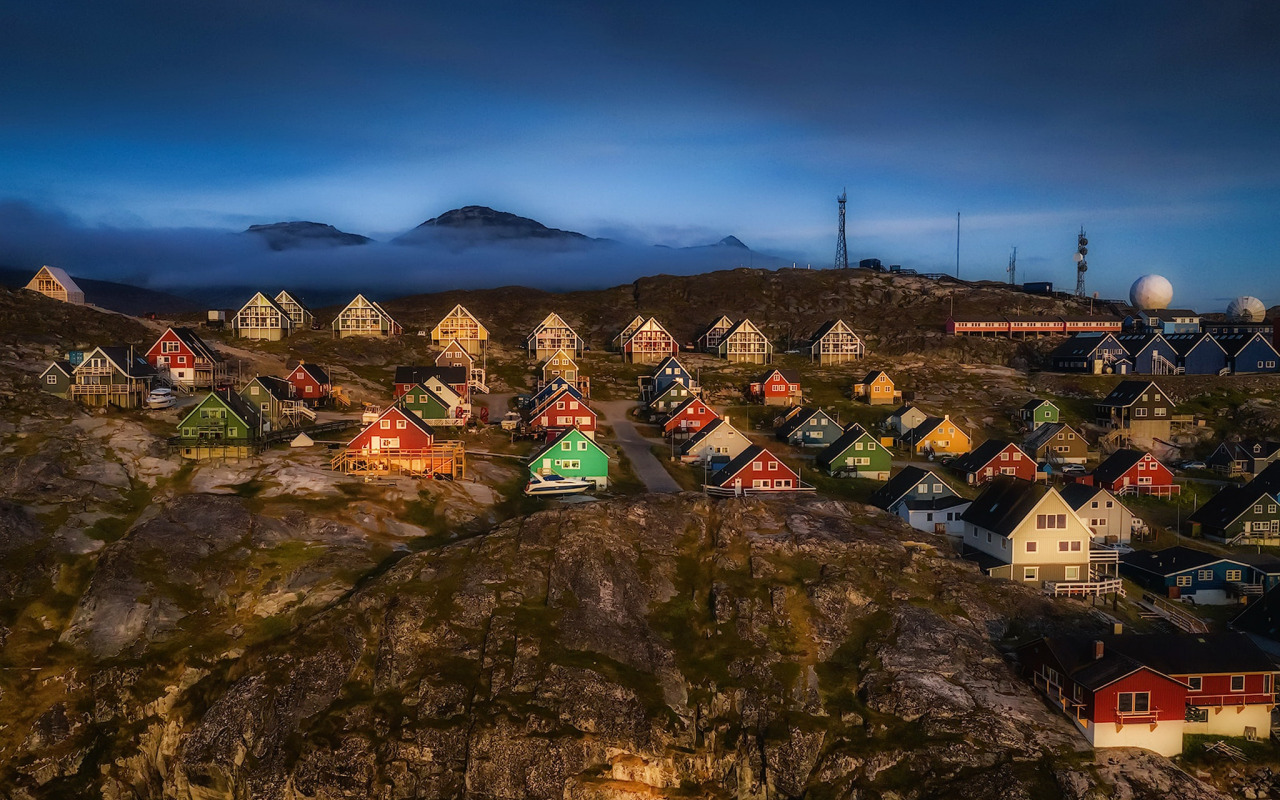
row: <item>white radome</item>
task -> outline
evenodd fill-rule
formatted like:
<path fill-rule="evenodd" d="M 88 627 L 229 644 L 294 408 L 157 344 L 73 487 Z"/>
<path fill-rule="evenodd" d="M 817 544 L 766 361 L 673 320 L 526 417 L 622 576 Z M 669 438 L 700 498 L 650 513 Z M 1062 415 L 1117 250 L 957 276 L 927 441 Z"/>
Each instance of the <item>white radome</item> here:
<path fill-rule="evenodd" d="M 1266 310 L 1264 304 L 1257 298 L 1250 296 L 1240 296 L 1231 301 L 1227 308 L 1226 314 L 1231 321 L 1238 322 L 1260 322 L 1265 318 Z"/>
<path fill-rule="evenodd" d="M 1168 308 L 1173 299 L 1173 288 L 1170 282 L 1162 276 L 1154 274 L 1149 274 L 1141 277 L 1132 284 L 1129 294 L 1130 301 L 1133 306 L 1141 310 L 1158 310 Z"/>

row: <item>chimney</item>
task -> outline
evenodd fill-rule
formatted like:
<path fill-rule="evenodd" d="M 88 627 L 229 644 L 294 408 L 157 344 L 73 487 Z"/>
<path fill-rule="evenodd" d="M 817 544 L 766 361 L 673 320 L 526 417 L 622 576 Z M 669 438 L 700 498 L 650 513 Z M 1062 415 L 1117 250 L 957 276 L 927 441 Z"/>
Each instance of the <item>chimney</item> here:
<path fill-rule="evenodd" d="M 1103 658 L 1104 652 L 1104 642 L 1101 640 L 1094 640 L 1094 660 L 1099 660 Z"/>

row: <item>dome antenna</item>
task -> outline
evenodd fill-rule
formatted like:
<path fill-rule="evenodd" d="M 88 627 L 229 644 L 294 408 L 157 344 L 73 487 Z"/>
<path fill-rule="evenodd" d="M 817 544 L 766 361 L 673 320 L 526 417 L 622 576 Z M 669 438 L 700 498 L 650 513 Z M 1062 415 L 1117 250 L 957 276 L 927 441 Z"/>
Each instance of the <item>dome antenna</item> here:
<path fill-rule="evenodd" d="M 1088 241 L 1084 228 L 1081 226 L 1078 236 L 1078 242 L 1077 251 L 1073 258 L 1076 263 L 1077 275 L 1077 280 L 1075 294 L 1078 298 L 1086 296 L 1085 279 L 1085 274 L 1088 268 L 1086 258 L 1088 251 L 1087 247 Z"/>

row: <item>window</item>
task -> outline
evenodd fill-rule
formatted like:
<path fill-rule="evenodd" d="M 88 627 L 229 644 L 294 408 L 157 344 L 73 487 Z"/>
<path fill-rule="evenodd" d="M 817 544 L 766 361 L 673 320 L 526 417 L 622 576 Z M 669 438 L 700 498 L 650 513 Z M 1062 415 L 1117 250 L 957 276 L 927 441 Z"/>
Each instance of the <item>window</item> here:
<path fill-rule="evenodd" d="M 407 428 L 407 420 L 396 420 L 396 429 L 403 430 Z"/>
<path fill-rule="evenodd" d="M 581 468 L 581 464 L 580 460 L 575 459 L 573 460 L 561 460 L 560 465 L 561 463 L 562 468 L 573 470 L 577 470 Z"/>
<path fill-rule="evenodd" d="M 1262 513 L 1262 508 L 1263 508 L 1261 504 L 1255 504 L 1253 508 L 1254 513 Z"/>
<path fill-rule="evenodd" d="M 1038 514 L 1036 526 L 1039 529 L 1065 529 L 1066 525 L 1066 514 Z"/>
<path fill-rule="evenodd" d="M 1064 572 L 1064 579 L 1070 581 L 1078 581 L 1080 578 L 1080 567 L 1077 565 L 1073 566 L 1066 566 Z"/>
<path fill-rule="evenodd" d="M 1201 581 L 1211 581 L 1213 578 L 1213 571 L 1208 569 L 1202 569 L 1197 571 L 1197 579 Z"/>
<path fill-rule="evenodd" d="M 56 374 L 51 373 L 46 376 L 46 384 L 54 384 L 58 383 Z"/>
<path fill-rule="evenodd" d="M 385 430 L 389 430 L 391 426 L 389 420 L 384 419 L 380 421 L 380 428 Z"/>
<path fill-rule="evenodd" d="M 1242 570 L 1236 569 L 1230 569 L 1226 571 L 1226 580 L 1229 581 L 1238 582 L 1242 580 Z"/>
<path fill-rule="evenodd" d="M 1166 414 L 1166 408 L 1162 407 L 1158 407 L 1154 409 L 1154 417 L 1164 417 Z"/>
<path fill-rule="evenodd" d="M 1009 458 L 1009 454 L 1006 452 L 1002 452 L 1000 455 L 1000 459 L 1003 461 L 1007 461 Z"/>
<path fill-rule="evenodd" d="M 1192 676 L 1187 678 L 1187 685 L 1190 690 L 1195 691 L 1200 691 L 1202 687 L 1202 678 L 1199 676 Z"/>
<path fill-rule="evenodd" d="M 1026 552 L 1031 553 L 1037 552 L 1038 543 L 1034 541 L 1027 541 L 1025 548 Z"/>
<path fill-rule="evenodd" d="M 1135 408 L 1133 411 L 1133 415 L 1135 418 L 1146 417 L 1147 415 L 1147 409 L 1143 408 Z"/>
<path fill-rule="evenodd" d="M 585 441 L 579 441 L 577 444 L 577 449 L 580 451 L 586 451 L 588 448 L 588 443 Z"/>
<path fill-rule="evenodd" d="M 1117 695 L 1117 711 L 1121 714 L 1143 714 L 1148 713 L 1150 709 L 1148 692 L 1124 692 Z"/>
<path fill-rule="evenodd" d="M 1176 579 L 1176 585 L 1179 587 L 1190 587 L 1192 583 L 1192 579 L 1190 575 L 1179 575 Z"/>
<path fill-rule="evenodd" d="M 1232 675 L 1230 681 L 1230 691 L 1234 693 L 1244 692 L 1245 687 L 1245 676 L 1241 675 Z"/>
<path fill-rule="evenodd" d="M 561 442 L 561 447 L 562 451 L 570 451 L 572 448 L 572 443 L 567 441 Z"/>
<path fill-rule="evenodd" d="M 1058 548 L 1059 552 L 1067 552 L 1069 549 L 1070 541 L 1058 541 Z"/>
<path fill-rule="evenodd" d="M 1038 577 L 1038 567 L 1024 567 L 1023 581 L 1035 581 Z"/>
<path fill-rule="evenodd" d="M 1099 504 L 1098 501 L 1092 501 L 1091 504 L 1091 509 L 1095 509 L 1099 508 Z"/>
<path fill-rule="evenodd" d="M 768 471 L 776 471 L 778 466 L 776 462 L 771 461 L 768 465 Z"/>

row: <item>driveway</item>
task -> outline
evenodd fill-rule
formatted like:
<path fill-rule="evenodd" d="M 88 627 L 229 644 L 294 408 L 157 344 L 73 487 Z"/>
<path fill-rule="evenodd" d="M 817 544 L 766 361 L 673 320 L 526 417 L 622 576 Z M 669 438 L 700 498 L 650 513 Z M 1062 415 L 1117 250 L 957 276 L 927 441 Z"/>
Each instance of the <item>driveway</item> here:
<path fill-rule="evenodd" d="M 602 401 L 594 404 L 607 424 L 613 429 L 615 442 L 628 458 L 636 474 L 650 493 L 678 493 L 682 491 L 680 486 L 665 469 L 650 449 L 657 441 L 642 437 L 627 416 L 627 412 L 637 404 L 631 401 Z"/>

